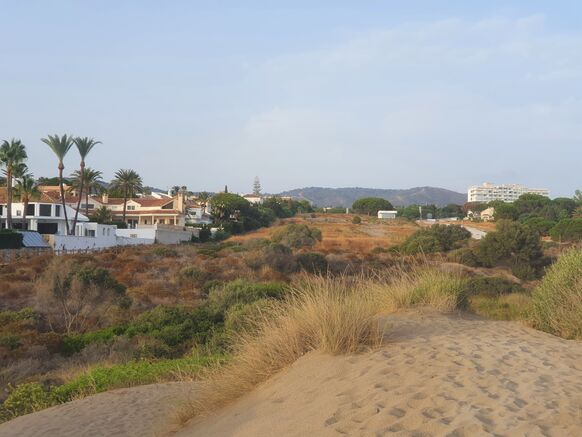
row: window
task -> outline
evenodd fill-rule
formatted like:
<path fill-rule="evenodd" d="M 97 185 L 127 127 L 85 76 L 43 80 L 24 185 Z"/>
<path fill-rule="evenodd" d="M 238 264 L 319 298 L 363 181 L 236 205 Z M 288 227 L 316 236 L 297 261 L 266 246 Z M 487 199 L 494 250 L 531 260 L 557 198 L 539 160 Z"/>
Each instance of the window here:
<path fill-rule="evenodd" d="M 88 237 L 95 237 L 95 230 L 93 230 L 85 229 L 85 236 Z"/>
<path fill-rule="evenodd" d="M 3 211 L 4 205 L 0 205 L 0 216 L 4 215 L 3 214 Z"/>
<path fill-rule="evenodd" d="M 61 215 L 61 205 L 55 205 L 55 217 L 60 217 Z"/>
<path fill-rule="evenodd" d="M 132 211 L 136 209 L 135 205 L 127 205 L 127 210 L 132 210 Z"/>
<path fill-rule="evenodd" d="M 93 204 L 82 203 L 81 205 L 81 209 L 90 209 L 88 210 L 94 209 L 95 205 Z"/>
<path fill-rule="evenodd" d="M 46 217 L 50 217 L 51 215 L 51 205 L 49 204 L 40 204 L 39 207 L 39 216 Z"/>
<path fill-rule="evenodd" d="M 36 215 L 35 214 L 35 205 L 33 204 L 29 204 L 27 207 L 27 215 L 32 216 Z"/>
<path fill-rule="evenodd" d="M 102 235 L 105 236 L 105 228 L 102 228 Z"/>
<path fill-rule="evenodd" d="M 107 236 L 110 236 L 110 228 L 107 228 Z"/>

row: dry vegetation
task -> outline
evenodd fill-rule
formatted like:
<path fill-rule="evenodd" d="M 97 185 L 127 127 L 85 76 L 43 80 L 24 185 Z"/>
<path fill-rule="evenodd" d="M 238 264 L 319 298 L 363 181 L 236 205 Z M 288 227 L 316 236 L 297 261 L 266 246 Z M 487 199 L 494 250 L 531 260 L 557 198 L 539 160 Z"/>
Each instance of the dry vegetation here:
<path fill-rule="evenodd" d="M 319 229 L 322 234 L 322 241 L 317 244 L 314 249 L 321 252 L 331 254 L 367 254 L 378 247 L 387 248 L 399 245 L 409 236 L 418 230 L 418 226 L 413 222 L 405 220 L 383 221 L 361 215 L 362 223 L 358 225 L 352 223 L 353 215 L 339 214 L 326 214 L 313 217 L 309 215 L 282 220 L 270 228 L 264 228 L 244 235 L 233 237 L 232 241 L 244 241 L 256 238 L 268 238 L 280 228 L 290 223 L 302 223 Z"/>

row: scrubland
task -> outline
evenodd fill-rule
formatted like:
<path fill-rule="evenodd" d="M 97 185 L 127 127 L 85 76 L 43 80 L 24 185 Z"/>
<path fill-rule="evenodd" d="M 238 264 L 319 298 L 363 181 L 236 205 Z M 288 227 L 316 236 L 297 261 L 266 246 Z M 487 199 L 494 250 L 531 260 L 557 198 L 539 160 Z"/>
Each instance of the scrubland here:
<path fill-rule="evenodd" d="M 332 354 L 350 354 L 377 348 L 392 329 L 383 322 L 383 316 L 408 309 L 431 307 L 440 312 L 463 311 L 494 319 L 513 320 L 567 338 L 582 338 L 579 280 L 582 275 L 582 259 L 577 248 L 562 256 L 553 246 L 549 252 L 520 228 L 504 225 L 497 229 L 503 238 L 493 236 L 483 243 L 471 241 L 462 229 L 433 227 L 427 230 L 407 221 L 379 222 L 364 216 L 359 224 L 348 215 L 310 215 L 283 220 L 273 226 L 216 243 L 128 248 L 89 255 L 54 257 L 48 255 L 22 259 L 0 266 L 0 360 L 1 418 L 5 420 L 63 402 L 118 387 L 174 380 L 201 380 L 201 393 L 179 414 L 183 423 L 240 397 L 310 351 Z M 507 241 L 514 241 L 514 247 L 507 247 Z"/>

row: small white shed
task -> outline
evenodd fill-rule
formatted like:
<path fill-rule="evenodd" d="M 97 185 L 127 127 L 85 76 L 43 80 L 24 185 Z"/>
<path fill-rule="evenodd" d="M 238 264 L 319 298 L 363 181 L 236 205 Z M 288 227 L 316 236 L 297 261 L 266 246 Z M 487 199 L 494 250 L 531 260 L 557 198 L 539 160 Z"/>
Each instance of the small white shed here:
<path fill-rule="evenodd" d="M 397 211 L 393 210 L 389 211 L 387 210 L 383 210 L 385 211 L 379 210 L 377 215 L 379 219 L 395 219 L 397 215 Z"/>

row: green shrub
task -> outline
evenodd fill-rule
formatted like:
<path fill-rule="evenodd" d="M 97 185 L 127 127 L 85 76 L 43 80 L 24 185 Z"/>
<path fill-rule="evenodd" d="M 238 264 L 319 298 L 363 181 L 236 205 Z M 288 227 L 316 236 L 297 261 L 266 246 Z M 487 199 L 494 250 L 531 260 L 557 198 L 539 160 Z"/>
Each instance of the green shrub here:
<path fill-rule="evenodd" d="M 193 286 L 200 286 L 205 283 L 209 276 L 209 273 L 194 266 L 189 266 L 181 269 L 178 274 L 178 279 L 181 285 L 187 284 Z"/>
<path fill-rule="evenodd" d="M 503 263 L 508 265 L 515 269 L 515 273 L 528 280 L 531 272 L 527 266 L 531 267 L 536 275 L 541 271 L 541 269 L 547 262 L 543 255 L 539 234 L 527 226 L 517 222 L 503 220 L 497 224 L 497 231 L 489 233 L 481 240 L 476 250 L 477 255 L 480 263 L 486 267 L 491 267 Z"/>
<path fill-rule="evenodd" d="M 534 290 L 532 294 L 532 321 L 535 327 L 544 331 L 566 338 L 582 339 L 582 250 L 571 250 L 560 257 L 548 270 L 541 282 Z"/>
<path fill-rule="evenodd" d="M 227 309 L 225 316 L 225 328 L 227 332 L 239 333 L 243 331 L 247 331 L 254 328 L 254 324 L 269 307 L 273 300 L 263 298 L 247 304 L 236 303 Z"/>
<path fill-rule="evenodd" d="M 328 269 L 328 263 L 324 255 L 320 253 L 314 252 L 299 253 L 296 258 L 298 264 L 301 269 L 311 273 L 317 274 L 321 274 L 325 273 Z"/>
<path fill-rule="evenodd" d="M 477 295 L 498 296 L 518 292 L 522 290 L 521 286 L 510 280 L 502 277 L 495 276 L 491 277 L 485 276 L 480 276 L 474 277 L 468 279 L 465 284 L 467 294 L 472 295 Z"/>
<path fill-rule="evenodd" d="M 555 241 L 582 241 L 582 218 L 574 218 L 572 219 L 565 219 L 561 220 L 550 230 L 550 234 L 551 238 Z"/>
<path fill-rule="evenodd" d="M 20 347 L 22 344 L 21 340 L 19 336 L 15 334 L 3 334 L 5 335 L 0 335 L 0 346 L 3 347 L 7 348 L 11 350 L 14 350 Z"/>
<path fill-rule="evenodd" d="M 469 298 L 468 310 L 474 313 L 484 317 L 496 320 L 525 320 L 531 307 L 531 296 L 524 293 L 512 293 L 510 294 L 493 295 L 487 294 L 478 294 Z"/>
<path fill-rule="evenodd" d="M 218 313 L 223 314 L 231 307 L 237 304 L 248 304 L 264 298 L 282 299 L 286 289 L 285 284 L 279 283 L 255 283 L 240 279 L 230 282 L 220 288 L 215 288 L 210 291 L 208 303 L 211 308 Z"/>
<path fill-rule="evenodd" d="M 178 253 L 175 249 L 163 246 L 159 246 L 154 248 L 153 247 L 152 254 L 158 257 L 159 257 L 167 258 L 165 257 L 173 258 L 178 257 Z"/>
<path fill-rule="evenodd" d="M 124 335 L 131 336 L 144 335 L 159 340 L 171 349 L 174 356 L 183 352 L 186 348 L 195 344 L 204 344 L 212 336 L 213 331 L 221 327 L 221 317 L 204 307 L 190 308 L 183 306 L 159 306 L 149 311 L 141 314 L 128 325 Z"/>
<path fill-rule="evenodd" d="M 123 335 L 125 331 L 125 327 L 109 327 L 107 328 L 82 334 L 64 336 L 62 339 L 61 353 L 66 356 L 79 352 L 90 344 L 99 343 L 106 344 L 111 342 L 116 336 Z"/>
<path fill-rule="evenodd" d="M 416 232 L 408 238 L 398 249 L 404 253 L 408 254 L 441 252 L 450 250 L 457 246 L 459 242 L 467 240 L 471 237 L 471 233 L 464 228 L 458 225 L 442 225 L 436 224 L 427 229 L 422 229 Z"/>
<path fill-rule="evenodd" d="M 362 220 L 360 216 L 354 216 L 352 219 L 352 224 L 361 224 Z"/>
<path fill-rule="evenodd" d="M 316 243 L 322 239 L 321 232 L 319 229 L 310 227 L 304 224 L 289 224 L 273 233 L 272 241 L 293 248 L 297 248 L 314 246 Z"/>
<path fill-rule="evenodd" d="M 291 249 L 285 245 L 281 244 L 271 244 L 264 249 L 261 261 L 261 264 L 266 265 L 279 272 L 284 273 L 291 273 L 296 271 L 297 265 Z"/>
<path fill-rule="evenodd" d="M 0 409 L 0 421 L 35 412 L 49 407 L 57 403 L 51 393 L 38 383 L 25 383 L 17 386 L 11 389 L 10 393 Z"/>
<path fill-rule="evenodd" d="M 448 257 L 449 260 L 472 267 L 480 267 L 480 262 L 478 257 L 473 249 L 468 247 L 463 247 L 449 252 Z"/>
<path fill-rule="evenodd" d="M 0 249 L 20 249 L 22 246 L 23 235 L 15 231 L 9 230 L 0 230 Z"/>

